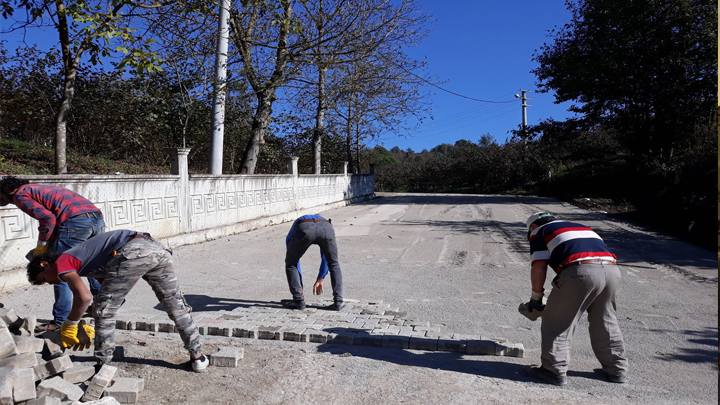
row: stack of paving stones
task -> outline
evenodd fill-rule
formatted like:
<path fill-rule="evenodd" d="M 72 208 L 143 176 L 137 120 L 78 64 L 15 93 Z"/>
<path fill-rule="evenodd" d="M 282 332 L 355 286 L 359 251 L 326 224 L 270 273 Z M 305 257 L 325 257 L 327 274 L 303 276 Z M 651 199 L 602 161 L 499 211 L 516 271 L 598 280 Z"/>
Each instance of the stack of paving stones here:
<path fill-rule="evenodd" d="M 214 313 L 204 313 L 195 317 L 201 334 L 256 339 L 262 339 L 384 347 L 430 351 L 448 351 L 469 354 L 524 357 L 524 346 L 519 343 L 511 343 L 502 338 L 466 335 L 444 331 L 444 325 L 435 325 L 408 317 L 407 313 L 378 301 L 346 301 L 347 305 L 339 312 L 320 309 L 331 302 L 321 302 L 302 311 L 293 311 L 281 307 L 263 306 L 238 307 L 231 311 L 221 311 Z M 175 325 L 163 314 L 151 319 L 119 319 L 116 325 L 118 329 L 158 332 L 175 332 Z"/>
<path fill-rule="evenodd" d="M 0 405 L 22 404 L 27 405 L 116 405 L 122 403 L 131 404 L 137 401 L 139 392 L 144 389 L 144 380 L 131 378 L 115 378 L 117 368 L 104 365 L 96 375 L 94 365 L 73 364 L 70 356 L 64 354 L 60 344 L 60 332 L 44 332 L 41 338 L 33 336 L 37 321 L 34 317 L 19 318 L 12 309 L 0 308 Z"/>

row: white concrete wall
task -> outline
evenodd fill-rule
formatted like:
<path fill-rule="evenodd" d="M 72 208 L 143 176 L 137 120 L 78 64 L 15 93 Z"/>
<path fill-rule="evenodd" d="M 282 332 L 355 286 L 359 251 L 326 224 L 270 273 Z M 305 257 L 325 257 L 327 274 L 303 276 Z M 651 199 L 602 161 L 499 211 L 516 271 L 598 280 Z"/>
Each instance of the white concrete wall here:
<path fill-rule="evenodd" d="M 300 215 L 374 196 L 374 177 L 370 175 L 291 175 L 192 175 L 187 178 L 187 195 L 181 196 L 183 175 L 95 176 L 85 175 L 47 176 L 23 176 L 33 183 L 57 185 L 71 189 L 86 197 L 102 210 L 108 230 L 128 229 L 148 232 L 172 246 L 198 242 L 266 225 L 294 219 Z M 0 208 L 0 291 L 25 282 L 18 268 L 26 264 L 25 254 L 36 246 L 38 222 L 12 205 Z"/>

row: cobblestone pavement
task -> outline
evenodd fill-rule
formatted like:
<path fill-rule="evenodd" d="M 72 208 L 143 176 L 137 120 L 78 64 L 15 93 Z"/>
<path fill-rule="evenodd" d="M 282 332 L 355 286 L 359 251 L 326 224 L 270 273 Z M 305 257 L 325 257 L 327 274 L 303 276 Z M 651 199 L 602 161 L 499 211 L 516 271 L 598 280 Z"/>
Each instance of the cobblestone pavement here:
<path fill-rule="evenodd" d="M 524 348 L 522 344 L 509 342 L 504 338 L 460 334 L 449 331 L 442 325 L 436 325 L 408 317 L 407 313 L 382 302 L 362 302 L 351 299 L 341 311 L 324 310 L 324 306 L 330 305 L 333 301 L 319 301 L 317 307 L 309 307 L 301 311 L 289 310 L 281 307 L 261 306 L 238 307 L 230 311 L 221 310 L 215 313 L 204 313 L 197 316 L 195 320 L 202 335 L 319 343 L 334 343 L 359 346 L 369 346 L 408 349 L 517 357 L 524 357 Z M 159 315 L 149 318 L 135 318 L 125 317 L 116 321 L 117 329 L 153 332 L 176 332 L 175 326 L 166 316 Z"/>

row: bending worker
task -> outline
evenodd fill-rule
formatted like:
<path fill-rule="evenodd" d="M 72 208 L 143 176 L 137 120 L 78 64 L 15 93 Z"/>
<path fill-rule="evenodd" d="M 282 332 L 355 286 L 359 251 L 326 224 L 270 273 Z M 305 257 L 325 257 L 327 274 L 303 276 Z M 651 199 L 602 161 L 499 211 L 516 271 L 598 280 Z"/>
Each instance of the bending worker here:
<path fill-rule="evenodd" d="M 84 197 L 66 188 L 49 185 L 30 184 L 29 181 L 11 176 L 4 176 L 0 181 L 0 207 L 11 203 L 33 218 L 39 221 L 39 233 L 37 245 L 32 255 L 38 255 L 48 251 L 61 253 L 105 231 L 105 224 L 102 214 L 98 208 Z M 73 296 L 65 281 L 54 285 L 55 302 L 52 311 L 53 321 L 39 329 L 58 330 L 70 312 L 73 300 Z M 88 280 L 93 297 L 100 289 L 100 283 L 92 277 Z"/>
<path fill-rule="evenodd" d="M 625 356 L 624 342 L 616 316 L 616 296 L 621 280 L 621 274 L 616 264 L 616 257 L 593 230 L 583 225 L 557 219 L 550 213 L 542 212 L 531 215 L 527 221 L 529 239 L 532 261 L 531 270 L 532 292 L 530 303 L 521 305 L 521 312 L 533 320 L 533 312 L 538 311 L 542 318 L 541 333 L 541 366 L 528 368 L 528 375 L 556 385 L 564 385 L 570 357 L 570 348 L 573 335 L 579 319 L 586 310 L 588 315 L 590 338 L 593 351 L 602 366 L 601 372 L 610 382 L 623 383 L 627 381 L 628 362 Z M 542 302 L 548 264 L 557 273 L 545 307 Z"/>
<path fill-rule="evenodd" d="M 315 244 L 319 246 L 321 251 L 321 263 L 318 276 L 313 286 L 313 294 L 318 295 L 324 293 L 323 282 L 329 270 L 333 292 L 334 303 L 325 309 L 339 310 L 344 307 L 342 292 L 342 275 L 338 259 L 338 250 L 334 230 L 330 221 L 318 215 L 307 215 L 299 218 L 294 222 L 286 238 L 286 244 L 287 248 L 285 262 L 287 279 L 293 300 L 284 304 L 287 308 L 305 310 L 305 304 L 302 277 L 299 260 L 311 245 Z"/>
<path fill-rule="evenodd" d="M 80 342 L 77 336 L 79 319 L 88 307 L 92 298 L 81 278 L 93 276 L 104 280 L 92 308 L 97 330 L 95 342 L 95 356 L 99 364 L 111 364 L 115 346 L 115 315 L 129 292 L 141 277 L 149 284 L 168 315 L 173 320 L 191 359 L 193 371 L 203 372 L 210 363 L 202 353 L 199 332 L 190 314 L 190 310 L 179 289 L 170 251 L 147 234 L 126 230 L 115 230 L 95 237 L 63 253 L 47 253 L 34 257 L 27 268 L 28 279 L 32 284 L 39 285 L 45 283 L 56 284 L 65 280 L 74 295 L 72 309 L 61 327 L 61 336 L 63 347 L 77 347 Z M 91 326 L 83 325 L 91 340 L 96 331 Z"/>

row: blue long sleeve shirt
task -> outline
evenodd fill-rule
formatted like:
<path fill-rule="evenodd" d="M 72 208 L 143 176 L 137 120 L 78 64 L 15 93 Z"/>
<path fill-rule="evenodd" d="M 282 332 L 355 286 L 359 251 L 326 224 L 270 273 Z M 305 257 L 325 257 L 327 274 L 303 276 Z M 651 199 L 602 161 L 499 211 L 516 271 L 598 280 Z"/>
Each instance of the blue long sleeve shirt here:
<path fill-rule="evenodd" d="M 296 226 L 299 221 L 309 219 L 321 219 L 326 220 L 322 216 L 316 215 L 306 215 L 300 217 L 296 219 L 291 228 L 286 238 L 286 248 L 291 240 L 294 233 Z M 328 266 L 325 258 L 321 250 L 321 262 L 318 275 L 318 279 L 323 279 L 327 276 L 328 272 Z M 301 276 L 301 283 L 302 281 L 302 276 L 300 264 L 298 261 L 297 265 L 297 269 Z"/>

